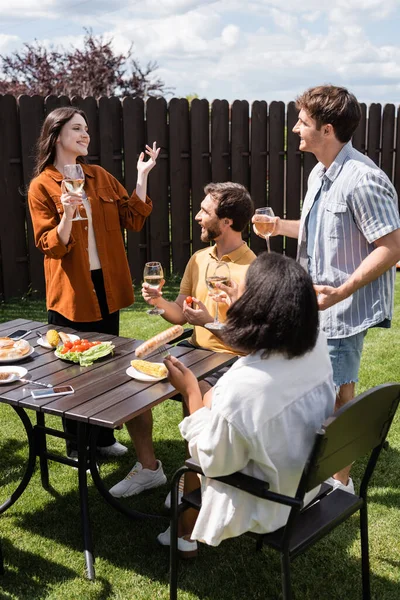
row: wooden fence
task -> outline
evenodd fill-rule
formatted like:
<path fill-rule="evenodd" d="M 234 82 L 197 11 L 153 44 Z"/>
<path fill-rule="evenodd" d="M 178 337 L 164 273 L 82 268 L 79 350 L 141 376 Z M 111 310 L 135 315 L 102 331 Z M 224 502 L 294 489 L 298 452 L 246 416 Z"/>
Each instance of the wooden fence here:
<path fill-rule="evenodd" d="M 206 100 L 194 99 L 189 107 L 187 99 L 149 99 L 146 104 L 140 99 L 95 98 L 39 97 L 0 95 L 0 298 L 7 300 L 31 291 L 44 295 L 43 257 L 34 246 L 31 224 L 26 199 L 26 190 L 31 177 L 35 144 L 45 115 L 56 107 L 72 104 L 84 110 L 88 117 L 91 139 L 88 158 L 90 163 L 100 164 L 120 180 L 131 193 L 135 186 L 137 157 L 146 144 L 156 140 L 162 149 L 157 164 L 149 179 L 149 192 L 154 204 L 153 213 L 140 233 L 127 232 L 126 247 L 133 280 L 140 283 L 144 263 L 149 260 L 160 260 L 168 271 L 182 273 L 191 253 L 202 247 L 199 237 L 199 228 L 194 219 L 204 195 L 205 183 L 230 180 L 244 184 L 250 191 L 256 206 L 271 205 L 277 215 L 298 219 L 308 176 L 315 163 L 314 155 L 298 151 L 299 137 L 291 131 L 298 117 L 294 103 L 255 101 L 250 108 L 248 101 L 235 101 L 230 107 L 226 100 L 216 100 L 210 105 Z M 396 151 L 400 143 L 399 109 L 392 105 L 371 104 L 369 108 L 362 104 L 363 119 L 352 140 L 355 147 L 373 159 L 388 175 L 400 192 L 400 153 Z M 296 245 L 294 240 L 272 239 L 272 249 L 294 256 Z M 245 236 L 256 253 L 265 248 L 264 242 L 248 231 Z"/>

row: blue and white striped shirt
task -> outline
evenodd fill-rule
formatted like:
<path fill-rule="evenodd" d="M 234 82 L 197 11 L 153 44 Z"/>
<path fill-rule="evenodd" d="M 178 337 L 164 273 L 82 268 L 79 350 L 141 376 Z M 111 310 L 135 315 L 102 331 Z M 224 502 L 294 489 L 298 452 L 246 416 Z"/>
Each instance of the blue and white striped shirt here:
<path fill-rule="evenodd" d="M 320 162 L 316 165 L 309 176 L 307 193 L 304 202 L 300 224 L 298 250 L 298 260 L 309 272 L 315 284 L 340 287 L 375 248 L 374 242 L 400 227 L 400 221 L 396 191 L 385 173 L 370 159 L 353 148 L 349 141 L 341 150 L 327 170 Z M 346 299 L 320 313 L 320 326 L 329 338 L 342 338 L 352 336 L 392 317 L 393 307 L 395 266 Z M 307 217 L 319 191 L 320 195 L 315 226 L 315 243 L 312 257 L 307 256 Z"/>

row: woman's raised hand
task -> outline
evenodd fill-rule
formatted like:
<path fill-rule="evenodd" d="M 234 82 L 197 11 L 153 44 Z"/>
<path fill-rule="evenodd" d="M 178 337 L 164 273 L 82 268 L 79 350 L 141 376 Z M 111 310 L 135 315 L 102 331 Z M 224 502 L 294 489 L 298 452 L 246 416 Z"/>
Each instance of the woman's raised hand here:
<path fill-rule="evenodd" d="M 157 148 L 156 142 L 154 142 L 152 147 L 146 144 L 146 150 L 140 154 L 137 165 L 138 174 L 147 175 L 152 169 L 156 165 L 156 161 L 159 154 L 161 147 Z M 145 154 L 149 155 L 149 159 L 144 162 Z"/>

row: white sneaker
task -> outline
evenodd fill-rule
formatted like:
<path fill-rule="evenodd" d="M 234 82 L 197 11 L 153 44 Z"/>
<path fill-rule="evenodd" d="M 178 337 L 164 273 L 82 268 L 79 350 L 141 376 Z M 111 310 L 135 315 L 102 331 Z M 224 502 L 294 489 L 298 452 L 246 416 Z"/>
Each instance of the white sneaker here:
<path fill-rule="evenodd" d="M 184 558 L 191 558 L 197 556 L 198 548 L 197 542 L 189 539 L 185 539 L 186 535 L 185 537 L 178 537 L 178 551 L 180 556 Z M 158 535 L 156 539 L 160 545 L 166 546 L 170 546 L 170 526 L 168 529 Z"/>
<path fill-rule="evenodd" d="M 106 457 L 112 457 L 121 456 L 127 453 L 128 452 L 128 448 L 117 441 L 112 444 L 113 445 L 101 447 L 99 446 L 97 447 L 97 451 L 101 456 Z"/>
<path fill-rule="evenodd" d="M 184 492 L 184 476 L 182 475 L 179 481 L 178 492 L 178 505 L 181 504 L 182 499 Z M 171 492 L 169 492 L 165 500 L 164 505 L 166 509 L 170 510 L 171 508 Z"/>
<path fill-rule="evenodd" d="M 109 490 L 110 494 L 115 497 L 127 497 L 138 494 L 145 490 L 157 487 L 163 485 L 168 481 L 163 471 L 161 462 L 157 459 L 157 469 L 153 471 L 153 470 L 143 468 L 141 463 L 137 462 L 125 478 L 114 486 Z"/>
<path fill-rule="evenodd" d="M 349 477 L 349 479 L 347 485 L 345 485 L 338 480 L 332 477 L 331 477 L 326 480 L 326 483 L 332 486 L 333 488 L 332 492 L 336 489 L 340 489 L 351 494 L 355 494 L 354 486 L 352 478 Z"/>

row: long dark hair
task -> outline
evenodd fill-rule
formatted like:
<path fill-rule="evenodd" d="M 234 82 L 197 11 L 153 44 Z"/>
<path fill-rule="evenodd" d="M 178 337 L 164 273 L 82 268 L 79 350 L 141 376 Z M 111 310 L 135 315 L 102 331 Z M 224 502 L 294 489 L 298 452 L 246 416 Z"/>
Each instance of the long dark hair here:
<path fill-rule="evenodd" d="M 318 334 L 318 305 L 311 278 L 295 260 L 273 252 L 269 253 L 263 252 L 249 267 L 246 276 L 244 294 L 228 309 L 223 338 L 230 346 L 247 354 L 261 351 L 263 358 L 267 358 L 272 352 L 278 352 L 289 358 L 299 357 L 314 348 Z"/>
<path fill-rule="evenodd" d="M 87 115 L 81 110 L 74 107 L 62 107 L 54 110 L 48 114 L 42 126 L 41 132 L 37 143 L 36 158 L 33 176 L 36 177 L 44 170 L 46 166 L 53 163 L 55 158 L 55 154 L 56 142 L 63 126 L 76 114 L 81 115 L 88 125 Z M 77 162 L 84 162 L 84 157 L 78 157 Z"/>

